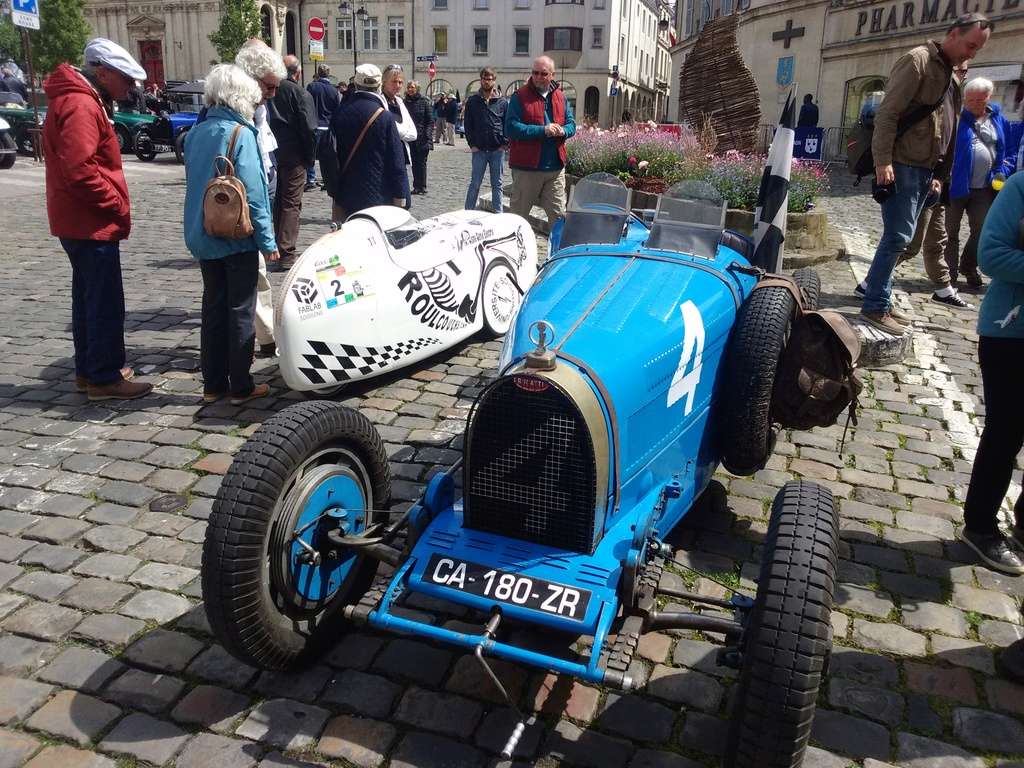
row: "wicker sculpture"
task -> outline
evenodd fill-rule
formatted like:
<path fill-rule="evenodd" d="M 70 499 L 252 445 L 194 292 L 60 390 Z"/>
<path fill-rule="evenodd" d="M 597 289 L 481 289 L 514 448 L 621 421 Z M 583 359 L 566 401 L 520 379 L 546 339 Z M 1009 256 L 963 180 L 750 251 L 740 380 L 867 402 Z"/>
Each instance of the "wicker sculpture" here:
<path fill-rule="evenodd" d="M 709 121 L 717 138 L 717 152 L 722 153 L 731 150 L 747 153 L 754 151 L 760 122 L 759 95 L 753 75 L 746 66 L 737 42 L 738 17 L 733 13 L 707 22 L 700 33 L 697 42 L 686 57 L 680 73 L 680 114 L 698 132 L 702 132 Z"/>

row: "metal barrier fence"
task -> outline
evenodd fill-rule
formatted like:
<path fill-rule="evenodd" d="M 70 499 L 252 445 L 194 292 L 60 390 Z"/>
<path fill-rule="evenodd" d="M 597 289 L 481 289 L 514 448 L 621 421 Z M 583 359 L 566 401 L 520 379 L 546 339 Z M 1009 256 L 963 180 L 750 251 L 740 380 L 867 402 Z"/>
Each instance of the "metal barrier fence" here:
<path fill-rule="evenodd" d="M 821 158 L 823 162 L 846 162 L 846 139 L 847 129 L 841 126 L 824 128 L 822 139 L 822 154 Z M 777 126 L 776 124 L 760 124 L 756 151 L 765 155 L 769 148 Z"/>

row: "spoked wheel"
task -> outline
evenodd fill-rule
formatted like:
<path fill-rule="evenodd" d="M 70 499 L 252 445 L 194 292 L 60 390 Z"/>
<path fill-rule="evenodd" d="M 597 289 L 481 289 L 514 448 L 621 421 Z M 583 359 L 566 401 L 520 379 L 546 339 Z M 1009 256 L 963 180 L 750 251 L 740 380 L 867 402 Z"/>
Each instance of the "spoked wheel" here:
<path fill-rule="evenodd" d="M 794 482 L 786 484 L 775 498 L 763 554 L 757 594 L 747 622 L 740 649 L 743 659 L 724 763 L 725 768 L 790 768 L 801 764 L 811 730 L 818 691 L 831 649 L 831 612 L 837 567 L 838 521 L 830 491 L 812 483 Z"/>
<path fill-rule="evenodd" d="M 151 136 L 148 130 L 144 128 L 139 130 L 135 137 L 134 147 L 136 156 L 141 160 L 147 162 L 154 160 L 157 155 L 157 151 Z"/>
<path fill-rule="evenodd" d="M 510 265 L 503 261 L 492 263 L 484 277 L 481 297 L 484 326 L 487 334 L 493 337 L 501 336 L 508 332 L 522 302 L 523 292 L 519 286 L 515 273 Z"/>
<path fill-rule="evenodd" d="M 123 154 L 131 150 L 133 145 L 132 135 L 129 129 L 123 125 L 119 124 L 115 124 L 114 129 L 118 142 L 120 151 Z"/>
<path fill-rule="evenodd" d="M 238 453 L 222 483 L 211 514 L 203 549 L 202 586 L 207 616 L 215 636 L 236 658 L 265 669 L 286 669 L 322 650 L 326 642 L 337 639 L 344 606 L 360 599 L 375 574 L 377 562 L 350 549 L 331 546 L 326 533 L 339 529 L 346 535 L 358 534 L 373 524 L 386 521 L 385 507 L 390 497 L 390 472 L 383 443 L 370 421 L 357 412 L 335 403 L 319 401 L 293 405 L 263 424 Z"/>
<path fill-rule="evenodd" d="M 187 130 L 182 130 L 174 140 L 174 150 L 176 159 L 179 164 L 184 164 L 185 160 L 185 155 L 184 151 L 185 143 L 185 139 L 187 134 Z"/>

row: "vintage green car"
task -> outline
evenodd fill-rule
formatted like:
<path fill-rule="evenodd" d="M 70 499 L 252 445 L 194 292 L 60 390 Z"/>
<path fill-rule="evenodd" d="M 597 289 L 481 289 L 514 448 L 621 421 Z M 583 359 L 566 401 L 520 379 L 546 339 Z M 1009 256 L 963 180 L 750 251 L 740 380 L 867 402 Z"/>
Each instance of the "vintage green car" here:
<path fill-rule="evenodd" d="M 32 138 L 30 130 L 35 123 L 33 109 L 22 106 L 17 106 L 12 104 L 0 103 L 0 115 L 10 126 L 10 134 L 13 138 L 20 153 L 31 156 L 33 152 Z M 39 125 L 41 126 L 45 117 L 45 109 L 39 109 Z"/>
<path fill-rule="evenodd" d="M 135 138 L 141 128 L 150 126 L 157 119 L 157 115 L 125 111 L 115 111 L 113 116 L 114 128 L 122 155 L 133 151 L 135 144 Z"/>

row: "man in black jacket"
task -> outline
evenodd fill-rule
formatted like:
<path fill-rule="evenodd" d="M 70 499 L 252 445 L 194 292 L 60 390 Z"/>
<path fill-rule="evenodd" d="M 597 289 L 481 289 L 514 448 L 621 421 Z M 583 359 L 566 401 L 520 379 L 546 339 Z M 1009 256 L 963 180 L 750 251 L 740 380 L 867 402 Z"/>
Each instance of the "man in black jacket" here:
<path fill-rule="evenodd" d="M 329 190 L 333 188 L 337 171 L 336 154 L 329 129 L 330 121 L 334 111 L 341 103 L 341 97 L 337 89 L 329 80 L 330 70 L 329 66 L 322 64 L 317 67 L 317 77 L 306 88 L 312 97 L 318 118 L 316 158 L 319 162 L 324 187 Z"/>
<path fill-rule="evenodd" d="M 318 122 L 312 97 L 290 76 L 279 84 L 276 96 L 268 104 L 269 125 L 279 146 L 276 153 L 278 186 L 274 202 L 274 227 L 280 255 L 276 270 L 287 270 L 296 260 L 295 248 L 298 235 L 303 193 L 306 181 L 306 169 L 315 162 L 315 135 Z M 283 61 L 290 75 L 297 71 L 298 61 L 295 56 L 286 56 Z"/>
<path fill-rule="evenodd" d="M 429 100 L 420 93 L 419 84 L 415 81 L 410 81 L 406 86 L 405 106 L 417 131 L 417 139 L 409 145 L 413 178 L 413 185 L 412 194 L 425 194 L 427 182 L 427 163 L 428 155 L 433 146 L 434 119 L 432 106 Z"/>
<path fill-rule="evenodd" d="M 504 131 L 504 124 L 508 101 L 496 89 L 496 73 L 492 68 L 486 67 L 480 71 L 481 86 L 478 92 L 467 99 L 464 112 L 464 128 L 466 140 L 471 149 L 472 169 L 470 182 L 465 203 L 465 209 L 474 210 L 477 206 L 477 200 L 485 170 L 490 169 L 493 211 L 497 213 L 502 212 L 502 180 L 504 159 L 507 143 Z"/>
<path fill-rule="evenodd" d="M 817 127 L 819 119 L 819 112 L 818 107 L 813 101 L 813 96 L 810 94 L 805 94 L 803 102 L 799 114 L 797 127 Z"/>

